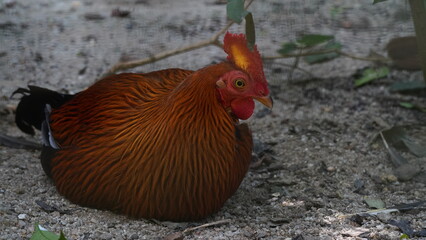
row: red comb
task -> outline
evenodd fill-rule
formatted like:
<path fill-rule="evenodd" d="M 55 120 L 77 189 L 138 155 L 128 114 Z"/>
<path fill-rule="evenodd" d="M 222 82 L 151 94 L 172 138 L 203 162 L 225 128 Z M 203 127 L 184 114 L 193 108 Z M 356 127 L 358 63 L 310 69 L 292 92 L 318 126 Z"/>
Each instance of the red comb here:
<path fill-rule="evenodd" d="M 224 50 L 228 55 L 227 59 L 238 67 L 249 73 L 254 81 L 261 84 L 264 89 L 266 94 L 268 93 L 267 83 L 264 75 L 262 61 L 260 54 L 257 49 L 257 47 L 255 44 L 252 50 L 249 49 L 246 38 L 244 34 L 234 34 L 227 32 L 224 37 Z"/>

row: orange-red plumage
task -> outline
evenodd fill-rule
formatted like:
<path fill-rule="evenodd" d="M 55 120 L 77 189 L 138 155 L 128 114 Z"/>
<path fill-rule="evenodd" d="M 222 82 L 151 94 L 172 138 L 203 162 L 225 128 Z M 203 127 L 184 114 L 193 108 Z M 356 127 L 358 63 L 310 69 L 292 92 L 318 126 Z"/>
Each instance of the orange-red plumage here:
<path fill-rule="evenodd" d="M 47 147 L 41 161 L 50 165 L 45 168 L 54 181 L 59 192 L 73 202 L 86 206 L 103 209 L 110 209 L 134 217 L 152 218 L 178 221 L 199 219 L 219 210 L 227 199 L 236 191 L 248 169 L 251 157 L 252 139 L 248 125 L 239 123 L 239 115 L 246 117 L 252 113 L 250 101 L 254 98 L 268 105 L 272 104 L 269 99 L 266 81 L 262 82 L 246 70 L 239 67 L 237 62 L 229 61 L 206 67 L 197 71 L 170 69 L 144 74 L 122 74 L 111 76 L 101 80 L 52 111 L 49 118 L 49 132 L 60 149 Z"/>

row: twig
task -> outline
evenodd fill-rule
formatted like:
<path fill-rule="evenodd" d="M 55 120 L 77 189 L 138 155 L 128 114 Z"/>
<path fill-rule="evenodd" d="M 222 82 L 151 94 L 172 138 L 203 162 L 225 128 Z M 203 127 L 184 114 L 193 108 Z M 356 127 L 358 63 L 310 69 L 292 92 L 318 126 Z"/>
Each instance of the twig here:
<path fill-rule="evenodd" d="M 204 47 L 211 45 L 217 46 L 222 48 L 222 44 L 218 40 L 220 36 L 226 32 L 234 23 L 232 20 L 228 20 L 227 24 L 220 30 L 216 33 L 208 40 L 201 41 L 184 47 L 159 53 L 147 58 L 143 59 L 125 62 L 120 62 L 112 66 L 102 77 L 104 77 L 115 73 L 115 72 L 132 68 L 155 62 L 165 58 L 185 52 L 187 52 Z M 246 2 L 245 9 L 247 9 L 251 5 L 254 0 L 249 0 Z"/>
<path fill-rule="evenodd" d="M 306 52 L 302 53 L 294 54 L 288 54 L 273 56 L 266 56 L 261 59 L 266 60 L 272 60 L 288 58 L 295 58 L 299 57 L 316 55 L 321 54 L 332 53 L 336 53 L 343 56 L 354 59 L 358 60 L 367 61 L 380 62 L 384 63 L 388 63 L 391 61 L 382 58 L 372 57 L 362 57 L 353 55 L 342 51 L 337 49 L 326 49 L 328 50 L 323 50 Z"/>
<path fill-rule="evenodd" d="M 300 56 L 299 56 L 295 58 L 292 68 L 291 68 L 289 73 L 288 76 L 288 80 L 291 81 L 292 81 L 293 74 L 295 69 L 298 68 L 299 60 L 300 60 Z M 302 52 L 301 48 L 299 51 L 299 54 L 303 53 Z"/>
<path fill-rule="evenodd" d="M 309 71 L 302 68 L 298 66 L 296 66 L 295 69 L 300 71 L 310 76 L 310 77 L 314 77 L 314 75 L 310 72 Z M 294 68 L 294 64 L 278 63 L 276 64 L 279 64 L 285 67 L 290 68 Z"/>
<path fill-rule="evenodd" d="M 192 232 L 199 229 L 214 226 L 225 224 L 231 222 L 231 220 L 229 219 L 223 219 L 225 220 L 221 220 L 209 223 L 194 227 L 185 229 L 184 231 L 180 232 L 175 232 L 164 237 L 163 240 L 180 240 L 184 239 L 185 235 L 187 235 Z"/>
<path fill-rule="evenodd" d="M 229 219 L 223 219 L 225 220 L 221 220 L 209 223 L 194 227 L 185 229 L 182 233 L 185 234 L 187 234 L 194 231 L 202 228 L 206 228 L 208 227 L 220 225 L 229 223 L 232 221 Z"/>
<path fill-rule="evenodd" d="M 210 45 L 217 45 L 217 39 L 211 39 L 206 41 L 202 41 L 188 46 L 177 49 L 172 50 L 163 52 L 160 53 L 144 59 L 125 62 L 120 62 L 112 66 L 103 77 L 107 76 L 114 73 L 118 71 L 124 70 L 135 67 L 140 66 L 160 60 L 165 58 L 185 52 L 191 51 L 196 49 Z"/>

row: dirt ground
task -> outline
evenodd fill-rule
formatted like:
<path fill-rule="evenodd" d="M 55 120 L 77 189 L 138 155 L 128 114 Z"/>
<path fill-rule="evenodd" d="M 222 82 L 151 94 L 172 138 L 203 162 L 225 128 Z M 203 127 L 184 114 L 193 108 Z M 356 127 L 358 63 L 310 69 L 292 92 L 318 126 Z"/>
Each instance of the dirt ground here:
<path fill-rule="evenodd" d="M 270 83 L 274 100 L 274 108 L 271 113 L 259 105 L 254 116 L 248 120 L 256 140 L 255 166 L 249 172 L 235 195 L 229 199 L 221 211 L 200 222 L 178 223 L 131 219 L 106 211 L 85 208 L 71 203 L 57 193 L 52 183 L 42 172 L 38 150 L 18 149 L 0 146 L 0 239 L 29 239 L 37 222 L 56 234 L 62 231 L 68 239 L 150 239 L 175 238 L 186 229 L 222 220 L 227 223 L 196 229 L 185 233 L 184 239 L 399 239 L 403 232 L 416 232 L 410 239 L 419 239 L 426 226 L 426 208 L 367 216 L 356 214 L 371 210 L 364 198 L 380 199 L 389 207 L 426 200 L 425 171 L 407 181 L 400 181 L 395 174 L 388 152 L 381 141 L 374 138 L 386 123 L 392 126 L 408 126 L 408 133 L 426 143 L 426 113 L 400 107 L 398 102 L 407 101 L 425 105 L 425 94 L 401 94 L 389 92 L 389 85 L 395 81 L 421 79 L 421 73 L 392 69 L 388 77 L 359 88 L 354 88 L 353 83 L 357 72 L 373 63 L 343 58 L 339 58 L 330 62 L 311 66 L 302 63 L 302 67 L 313 75 L 298 71 L 289 80 L 288 60 L 265 62 L 265 72 Z M 71 93 L 84 89 L 120 60 L 143 58 L 159 52 L 183 46 L 208 38 L 226 24 L 224 4 L 214 0 L 155 1 L 147 0 L 104 1 L 78 0 L 39 0 L 35 1 L 2 0 L 0 6 L 0 133 L 39 142 L 40 135 L 33 138 L 22 134 L 14 124 L 13 110 L 18 101 L 9 97 L 16 88 L 31 84 Z M 274 55 L 282 42 L 292 40 L 301 33 L 333 34 L 344 46 L 344 50 L 360 56 L 367 55 L 371 49 L 383 55 L 387 40 L 397 36 L 412 35 L 414 31 L 405 1 L 390 1 L 372 6 L 369 0 L 345 1 L 295 1 L 270 0 L 254 2 L 250 9 L 253 13 L 257 29 L 257 41 L 261 53 L 266 56 Z M 195 69 L 223 60 L 225 54 L 217 47 L 207 47 L 131 70 L 144 72 L 173 67 Z M 417 159 L 408 152 L 402 152 L 403 156 L 425 169 L 425 159 Z M 111 16 L 112 9 L 130 10 L 130 16 L 122 18 Z M 232 26 L 231 31 L 242 32 L 242 26 Z"/>

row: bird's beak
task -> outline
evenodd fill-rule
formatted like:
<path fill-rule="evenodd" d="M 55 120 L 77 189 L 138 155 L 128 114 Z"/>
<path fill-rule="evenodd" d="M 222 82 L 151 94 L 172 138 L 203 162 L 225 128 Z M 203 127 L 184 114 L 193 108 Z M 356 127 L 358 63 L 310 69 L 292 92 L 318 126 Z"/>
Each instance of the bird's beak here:
<path fill-rule="evenodd" d="M 254 97 L 254 99 L 255 99 L 270 109 L 272 109 L 273 105 L 273 101 L 271 97 L 269 96 L 266 96 L 262 97 Z"/>

